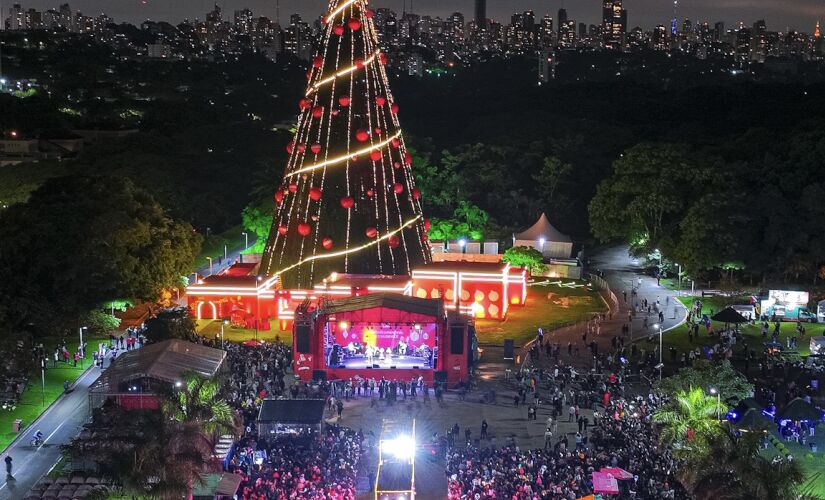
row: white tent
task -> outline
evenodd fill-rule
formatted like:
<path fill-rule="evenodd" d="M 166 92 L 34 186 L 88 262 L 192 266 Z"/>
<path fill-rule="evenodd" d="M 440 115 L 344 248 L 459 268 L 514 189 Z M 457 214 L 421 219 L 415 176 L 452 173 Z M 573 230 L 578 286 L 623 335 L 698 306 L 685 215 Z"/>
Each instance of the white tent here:
<path fill-rule="evenodd" d="M 554 259 L 569 259 L 571 256 L 573 243 L 570 237 L 562 233 L 553 226 L 549 221 L 546 215 L 543 212 L 538 221 L 532 226 L 523 232 L 513 235 L 514 242 L 514 246 L 525 246 L 534 248 L 542 252 L 545 258 Z"/>

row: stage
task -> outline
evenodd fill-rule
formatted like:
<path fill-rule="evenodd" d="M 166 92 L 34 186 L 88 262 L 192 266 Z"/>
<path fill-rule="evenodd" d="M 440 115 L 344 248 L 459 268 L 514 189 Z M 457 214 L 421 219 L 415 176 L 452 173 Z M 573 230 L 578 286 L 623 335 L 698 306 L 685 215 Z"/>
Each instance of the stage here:
<path fill-rule="evenodd" d="M 359 356 L 349 357 L 338 363 L 334 368 L 355 369 L 425 369 L 430 368 L 429 360 L 425 358 L 407 355 L 395 356 L 390 359 L 378 359 L 368 360 L 365 356 L 361 355 Z"/>

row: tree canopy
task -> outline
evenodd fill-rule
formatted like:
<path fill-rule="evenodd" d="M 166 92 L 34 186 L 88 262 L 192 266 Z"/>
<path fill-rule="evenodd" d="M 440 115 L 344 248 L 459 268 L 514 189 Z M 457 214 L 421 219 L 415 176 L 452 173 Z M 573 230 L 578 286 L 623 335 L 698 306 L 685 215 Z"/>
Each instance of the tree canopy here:
<path fill-rule="evenodd" d="M 523 246 L 508 248 L 502 257 L 502 261 L 510 264 L 515 267 L 527 268 L 531 274 L 540 274 L 547 270 L 547 266 L 543 262 L 543 256 L 541 252 L 535 248 Z"/>
<path fill-rule="evenodd" d="M 29 324 L 43 326 L 51 321 L 77 317 L 121 297 L 155 299 L 163 288 L 179 286 L 183 275 L 188 273 L 200 248 L 200 239 L 189 224 L 171 219 L 151 196 L 125 179 L 101 176 L 68 176 L 48 180 L 32 194 L 27 202 L 14 205 L 0 213 L 0 259 L 11 264 L 0 269 L 0 316 L 14 324 Z"/>

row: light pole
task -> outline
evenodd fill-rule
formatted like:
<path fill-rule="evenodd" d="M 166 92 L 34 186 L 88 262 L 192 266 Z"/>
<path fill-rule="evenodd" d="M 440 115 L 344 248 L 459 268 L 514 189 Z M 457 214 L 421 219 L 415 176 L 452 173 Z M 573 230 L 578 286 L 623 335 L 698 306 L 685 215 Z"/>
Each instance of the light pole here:
<path fill-rule="evenodd" d="M 682 268 L 680 264 L 676 263 L 675 264 L 678 268 L 678 285 L 677 289 L 678 291 L 678 295 L 681 295 L 681 280 Z"/>
<path fill-rule="evenodd" d="M 226 243 L 224 246 L 224 260 L 228 260 L 228 247 Z"/>
<path fill-rule="evenodd" d="M 540 251 L 542 254 L 543 255 L 544 246 L 546 242 L 545 236 L 544 238 L 543 236 L 539 238 L 540 250 Z"/>
<path fill-rule="evenodd" d="M 221 340 L 222 342 L 221 346 L 223 350 L 225 350 L 224 331 L 224 326 L 230 322 L 226 319 L 222 321 L 221 326 Z"/>
<path fill-rule="evenodd" d="M 662 336 L 662 325 L 658 323 L 653 326 L 658 329 L 659 333 L 659 362 L 658 366 L 659 372 L 659 380 L 661 381 L 662 377 L 663 361 L 663 355 L 662 351 L 663 347 Z"/>
<path fill-rule="evenodd" d="M 46 359 L 45 357 L 41 357 L 41 384 L 42 402 L 42 406 L 45 406 L 45 371 Z"/>
<path fill-rule="evenodd" d="M 213 261 L 212 257 L 207 256 L 206 258 L 208 259 L 209 263 L 209 271 L 210 277 L 213 273 Z"/>
<path fill-rule="evenodd" d="M 721 417 L 720 413 L 721 407 L 721 394 L 716 388 L 712 387 L 709 390 L 709 391 L 711 395 L 716 395 L 717 403 L 717 420 L 721 422 Z"/>
<path fill-rule="evenodd" d="M 244 249 L 246 249 L 249 247 L 248 240 L 248 233 L 246 232 L 242 232 L 242 233 L 245 238 L 245 244 Z"/>
<path fill-rule="evenodd" d="M 83 347 L 83 331 L 87 329 L 87 328 L 88 327 L 84 326 L 79 328 L 79 338 L 80 344 L 78 349 L 79 355 L 80 353 L 81 369 L 83 366 L 83 360 L 85 357 L 85 350 Z"/>
<path fill-rule="evenodd" d="M 462 238 L 458 240 L 459 245 L 462 251 L 462 253 L 466 253 L 466 248 L 467 242 L 465 238 Z"/>

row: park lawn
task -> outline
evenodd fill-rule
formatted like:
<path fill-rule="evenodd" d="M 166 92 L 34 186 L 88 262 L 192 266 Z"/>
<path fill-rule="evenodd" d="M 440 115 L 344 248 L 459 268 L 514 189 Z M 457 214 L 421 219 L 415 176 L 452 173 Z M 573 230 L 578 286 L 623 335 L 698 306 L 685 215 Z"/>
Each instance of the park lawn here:
<path fill-rule="evenodd" d="M 245 244 L 245 238 L 243 234 L 244 228 L 240 224 L 230 228 L 223 232 L 218 234 L 214 234 L 205 239 L 200 253 L 195 260 L 194 269 L 199 269 L 209 264 L 207 257 L 212 257 L 215 266 L 217 266 L 218 256 L 223 256 L 225 244 L 229 252 L 231 252 Z M 250 239 L 255 238 L 250 233 Z"/>
<path fill-rule="evenodd" d="M 709 336 L 704 326 L 700 325 L 700 340 L 689 341 L 687 334 L 688 328 L 686 324 L 682 325 L 664 333 L 663 340 L 663 346 L 665 353 L 673 346 L 679 353 L 698 347 L 714 345 L 717 338 Z M 697 298 L 703 301 L 703 314 L 711 315 L 711 310 L 715 314 L 728 305 L 738 303 L 735 297 L 696 297 L 684 296 L 678 298 L 686 307 L 690 308 Z M 773 328 L 772 322 L 767 339 L 761 337 L 761 322 L 755 325 L 746 324 L 740 325 L 740 330 L 748 344 L 748 350 L 752 349 L 758 354 L 762 352 L 762 344 L 769 339 Z M 819 323 L 805 323 L 806 335 L 798 344 L 796 352 L 801 356 L 808 356 L 810 352 L 809 337 L 822 335 L 825 330 L 825 324 Z M 787 338 L 796 336 L 796 322 L 781 322 L 779 340 L 784 346 Z M 724 328 L 724 324 L 719 322 L 711 321 L 714 330 L 718 331 Z M 655 337 L 656 330 L 651 327 L 648 331 L 650 335 Z M 741 348 L 741 343 L 733 348 L 736 355 Z"/>
<path fill-rule="evenodd" d="M 66 379 L 72 384 L 92 363 L 90 354 L 103 339 L 94 337 L 84 338 L 87 344 L 87 358 L 83 363 L 84 368 L 73 366 L 73 362 L 67 363 L 59 362 L 57 368 L 52 368 L 53 360 L 51 356 L 59 339 L 49 339 L 44 342 L 45 348 L 50 357 L 48 367 L 45 372 L 45 393 L 42 389 L 40 373 L 36 371 L 29 376 L 28 382 L 14 410 L 11 411 L 0 409 L 0 450 L 4 450 L 17 436 L 12 430 L 12 424 L 14 420 L 21 419 L 24 427 L 23 433 L 28 432 L 28 426 L 48 408 L 63 392 L 63 384 Z M 77 351 L 79 339 L 67 346 L 71 353 Z"/>
<path fill-rule="evenodd" d="M 272 342 L 278 340 L 291 346 L 292 340 L 292 331 L 279 331 L 279 320 L 270 320 L 270 330 L 266 331 L 260 329 L 257 333 L 257 338 L 263 341 Z M 209 339 L 220 339 L 221 324 L 221 320 L 196 320 L 196 332 L 202 336 Z M 256 338 L 256 331 L 253 329 L 246 329 L 234 327 L 228 325 L 224 327 L 224 335 L 226 341 L 240 343 Z"/>
<path fill-rule="evenodd" d="M 800 464 L 805 477 L 805 479 L 801 487 L 802 493 L 809 495 L 815 498 L 825 500 L 825 454 L 821 449 L 816 453 L 812 453 L 809 448 L 795 442 L 787 442 L 781 439 L 774 429 L 770 431 L 784 445 L 793 456 L 795 461 Z M 768 458 L 772 459 L 780 454 L 775 446 L 769 445 L 767 449 L 760 452 Z"/>
<path fill-rule="evenodd" d="M 596 291 L 589 290 L 584 281 L 572 280 L 545 280 L 529 285 L 526 306 L 511 306 L 508 311 L 508 316 L 504 321 L 485 319 L 476 319 L 476 331 L 479 344 L 502 346 L 504 339 L 513 339 L 516 346 L 524 345 L 536 336 L 538 327 L 542 327 L 546 332 L 581 321 L 595 313 L 606 311 L 607 306 Z"/>

